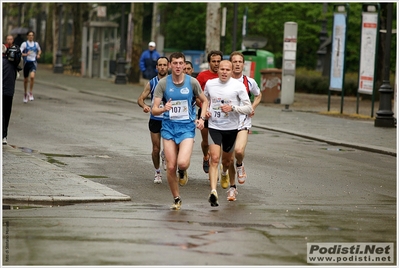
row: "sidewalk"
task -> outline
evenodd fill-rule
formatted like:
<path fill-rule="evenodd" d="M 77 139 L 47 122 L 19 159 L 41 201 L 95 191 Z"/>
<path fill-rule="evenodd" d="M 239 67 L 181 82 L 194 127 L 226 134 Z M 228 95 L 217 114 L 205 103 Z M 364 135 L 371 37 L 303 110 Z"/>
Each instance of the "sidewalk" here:
<path fill-rule="evenodd" d="M 359 114 L 356 114 L 356 98 L 345 97 L 343 114 L 339 114 L 340 106 L 340 97 L 332 96 L 331 101 L 331 111 L 327 113 L 327 96 L 322 96 L 296 93 L 293 104 L 289 106 L 290 111 L 286 111 L 284 105 L 262 103 L 257 107 L 255 116 L 253 120 L 253 127 L 275 131 L 326 142 L 331 144 L 384 154 L 396 156 L 396 128 L 380 128 L 374 127 L 374 119 L 370 118 L 371 104 L 368 100 L 361 100 Z M 68 173 L 57 167 L 11 147 L 3 145 L 3 202 L 7 204 L 21 202 L 25 203 L 36 202 L 51 204 L 70 202 L 122 201 L 130 200 L 130 197 L 117 192 L 109 188 L 74 174 Z M 114 77 L 106 80 L 94 78 L 85 78 L 69 74 L 54 74 L 50 65 L 39 65 L 35 81 L 36 87 L 43 84 L 67 90 L 92 94 L 135 103 L 143 88 L 141 84 L 114 84 Z M 375 103 L 374 114 L 378 109 L 378 103 Z"/>

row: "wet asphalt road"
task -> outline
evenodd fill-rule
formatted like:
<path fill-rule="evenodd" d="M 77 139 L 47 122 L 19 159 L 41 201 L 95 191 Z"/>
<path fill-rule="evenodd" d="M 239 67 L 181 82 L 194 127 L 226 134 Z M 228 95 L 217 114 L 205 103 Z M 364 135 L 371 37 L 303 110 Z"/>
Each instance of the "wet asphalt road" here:
<path fill-rule="evenodd" d="M 249 178 L 245 184 L 238 186 L 238 201 L 227 202 L 225 191 L 219 186 L 220 207 L 212 208 L 207 201 L 209 183 L 201 165 L 200 139 L 197 135 L 189 173 L 189 183 L 181 189 L 183 204 L 182 211 L 169 211 L 172 198 L 164 176 L 164 183 L 158 186 L 152 183 L 153 173 L 150 155 L 150 140 L 147 126 L 148 116 L 135 104 L 42 86 L 34 102 L 25 104 L 15 98 L 9 133 L 9 143 L 17 148 L 28 148 L 34 156 L 132 197 L 132 201 L 116 203 L 94 203 L 55 207 L 25 206 L 14 205 L 3 211 L 3 243 L 6 229 L 9 248 L 8 261 L 3 257 L 3 264 L 18 265 L 306 265 L 306 242 L 396 242 L 396 157 L 335 146 L 324 143 L 261 129 L 254 128 L 249 140 L 245 162 Z M 22 92 L 21 82 L 16 91 Z"/>

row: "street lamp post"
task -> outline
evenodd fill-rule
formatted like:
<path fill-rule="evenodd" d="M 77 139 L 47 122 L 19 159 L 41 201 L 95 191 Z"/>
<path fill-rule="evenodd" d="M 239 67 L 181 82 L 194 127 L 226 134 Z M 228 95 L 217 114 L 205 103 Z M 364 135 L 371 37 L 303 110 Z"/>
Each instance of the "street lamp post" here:
<path fill-rule="evenodd" d="M 116 75 L 115 80 L 115 84 L 125 84 L 127 83 L 126 72 L 125 66 L 126 66 L 125 54 L 126 48 L 125 49 L 126 44 L 125 37 L 125 5 L 123 2 L 122 6 L 121 27 L 120 51 L 118 60 L 117 61 Z"/>
<path fill-rule="evenodd" d="M 61 28 L 62 20 L 62 4 L 59 4 L 59 27 L 58 40 L 58 44 L 56 56 L 56 63 L 54 66 L 53 72 L 56 73 L 63 73 L 64 70 L 62 61 L 61 42 L 61 32 L 62 26 Z"/>
<path fill-rule="evenodd" d="M 384 63 L 384 77 L 383 82 L 379 90 L 380 94 L 380 98 L 379 109 L 376 113 L 377 115 L 374 124 L 375 127 L 395 127 L 395 120 L 393 116 L 392 105 L 392 101 L 393 91 L 389 81 L 390 75 L 390 51 L 391 47 L 392 25 L 392 3 L 387 3 L 387 11 L 386 34 L 385 44 Z"/>

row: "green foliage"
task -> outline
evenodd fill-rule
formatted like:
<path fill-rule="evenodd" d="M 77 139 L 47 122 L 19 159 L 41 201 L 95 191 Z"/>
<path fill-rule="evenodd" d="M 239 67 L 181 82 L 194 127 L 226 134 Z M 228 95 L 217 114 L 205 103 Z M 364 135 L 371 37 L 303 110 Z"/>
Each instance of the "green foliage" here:
<path fill-rule="evenodd" d="M 184 50 L 205 50 L 205 44 L 206 13 L 207 3 L 187 3 L 177 4 L 174 3 L 170 4 L 161 4 L 159 8 L 160 8 L 162 16 L 161 23 L 161 32 L 165 38 L 165 48 L 178 48 Z"/>
<path fill-rule="evenodd" d="M 329 85 L 329 77 L 321 76 L 321 73 L 316 71 L 308 71 L 300 67 L 297 71 L 295 79 L 295 92 L 307 93 L 316 94 L 328 94 Z M 357 90 L 357 74 L 350 73 L 345 75 L 344 89 L 344 94 L 347 96 L 356 96 Z"/>
<path fill-rule="evenodd" d="M 329 77 L 321 76 L 320 72 L 313 70 L 308 70 L 304 68 L 299 68 L 296 70 L 295 83 L 295 92 L 307 93 L 314 94 L 328 94 L 328 90 L 330 85 Z M 358 72 L 348 72 L 345 74 L 344 89 L 344 96 L 356 96 L 358 87 Z M 376 83 L 374 91 L 378 93 L 374 95 L 376 100 L 380 99 L 379 98 L 378 89 L 380 88 L 381 84 Z M 391 74 L 390 80 L 391 86 L 395 80 L 394 74 Z"/>
<path fill-rule="evenodd" d="M 52 64 L 53 58 L 53 53 L 49 52 L 43 52 L 39 60 L 38 61 L 39 63 Z"/>
<path fill-rule="evenodd" d="M 320 45 L 320 35 L 323 19 L 325 19 L 328 36 L 332 36 L 332 31 L 334 8 L 334 3 L 328 3 L 327 13 L 323 14 L 323 3 L 290 2 L 265 2 L 261 3 L 241 2 L 237 4 L 223 2 L 220 7 L 227 7 L 227 20 L 224 54 L 229 54 L 234 50 L 241 49 L 243 16 L 246 8 L 248 8 L 247 17 L 247 36 L 255 36 L 266 37 L 268 41 L 265 49 L 275 54 L 275 63 L 277 68 L 281 68 L 283 43 L 284 23 L 289 21 L 298 22 L 297 67 L 304 67 L 308 69 L 315 69 L 318 57 L 317 52 Z M 161 8 L 161 32 L 165 37 L 165 47 L 171 48 L 203 50 L 205 46 L 206 3 L 187 3 L 183 4 L 171 3 L 162 3 Z M 359 67 L 359 49 L 361 28 L 361 16 L 363 3 L 349 3 L 346 61 L 347 72 L 357 72 Z M 391 67 L 393 71 L 396 67 L 396 35 L 392 38 Z M 237 6 L 236 47 L 233 48 L 234 30 L 234 8 L 236 4 Z M 394 3 L 393 12 L 393 25 L 396 25 L 396 3 Z"/>

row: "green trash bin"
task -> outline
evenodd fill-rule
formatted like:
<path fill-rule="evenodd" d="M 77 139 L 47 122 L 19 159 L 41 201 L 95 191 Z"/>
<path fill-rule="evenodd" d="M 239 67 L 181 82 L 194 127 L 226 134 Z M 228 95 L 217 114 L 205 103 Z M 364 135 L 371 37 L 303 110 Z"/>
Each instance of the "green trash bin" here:
<path fill-rule="evenodd" d="M 255 79 L 255 80 L 260 88 L 261 82 L 261 75 L 260 70 L 270 68 L 275 68 L 274 61 L 274 54 L 270 52 L 265 50 L 255 49 L 248 49 L 239 51 L 243 53 L 245 62 L 243 74 Z"/>

